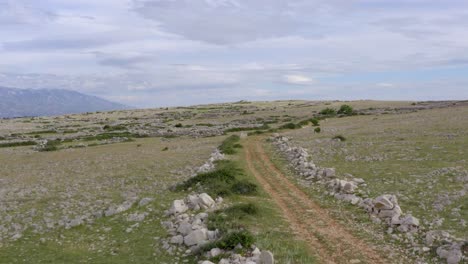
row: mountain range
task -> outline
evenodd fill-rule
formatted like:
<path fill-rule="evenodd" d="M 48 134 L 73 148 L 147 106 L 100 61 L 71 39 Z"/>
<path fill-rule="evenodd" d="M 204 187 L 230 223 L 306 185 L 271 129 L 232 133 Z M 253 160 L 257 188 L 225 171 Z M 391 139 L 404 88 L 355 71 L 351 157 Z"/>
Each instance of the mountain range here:
<path fill-rule="evenodd" d="M 130 109 L 131 107 L 121 104 L 105 100 L 101 98 L 80 93 L 75 91 L 59 89 L 18 89 L 14 88 L 0 87 L 0 118 L 28 117 L 31 116 L 48 116 L 88 112 L 104 111 Z"/>

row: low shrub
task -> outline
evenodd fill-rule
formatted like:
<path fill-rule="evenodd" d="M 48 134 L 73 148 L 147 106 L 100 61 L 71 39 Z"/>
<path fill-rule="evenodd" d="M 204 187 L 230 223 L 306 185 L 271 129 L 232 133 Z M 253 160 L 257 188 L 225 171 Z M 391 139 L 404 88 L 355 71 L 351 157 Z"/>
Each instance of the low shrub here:
<path fill-rule="evenodd" d="M 169 149 L 170 148 L 166 147 L 161 150 L 163 151 L 168 151 Z"/>
<path fill-rule="evenodd" d="M 104 127 L 103 125 L 103 130 L 110 131 L 116 131 L 125 130 L 127 129 L 126 126 L 122 125 L 114 125 L 116 126 L 105 125 Z"/>
<path fill-rule="evenodd" d="M 341 105 L 340 109 L 338 110 L 337 114 L 347 116 L 355 115 L 356 114 L 352 107 L 349 105 L 344 104 L 346 105 Z"/>
<path fill-rule="evenodd" d="M 4 143 L 0 143 L 0 148 L 11 147 L 28 146 L 38 145 L 37 144 L 35 141 L 24 141 L 22 142 L 14 142 Z"/>
<path fill-rule="evenodd" d="M 179 123 L 174 126 L 177 128 L 181 128 L 184 126 L 180 123 Z"/>
<path fill-rule="evenodd" d="M 320 115 L 325 116 L 335 116 L 337 113 L 335 109 L 327 107 L 328 108 L 322 109 L 319 113 Z"/>
<path fill-rule="evenodd" d="M 341 141 L 346 141 L 346 138 L 342 135 L 337 135 L 332 138 L 334 139 L 339 139 Z"/>
<path fill-rule="evenodd" d="M 250 195 L 257 193 L 257 187 L 255 184 L 242 180 L 238 180 L 237 177 L 244 174 L 243 170 L 238 167 L 233 161 L 227 160 L 222 160 L 220 161 L 216 161 L 216 169 L 212 171 L 199 174 L 174 187 L 174 190 L 181 191 L 196 187 L 202 188 L 205 191 L 212 196 L 228 196 L 233 194 Z"/>
<path fill-rule="evenodd" d="M 250 232 L 245 230 L 240 230 L 242 231 L 235 231 L 227 234 L 218 241 L 215 243 L 218 248 L 227 250 L 231 250 L 235 248 L 238 244 L 240 244 L 245 248 L 250 248 L 253 244 L 255 241 L 254 237 Z"/>
<path fill-rule="evenodd" d="M 320 127 L 316 127 L 314 130 L 315 133 L 320 133 L 321 132 L 321 128 Z"/>
<path fill-rule="evenodd" d="M 315 118 L 313 118 L 309 120 L 312 124 L 314 126 L 319 126 L 319 119 Z"/>
<path fill-rule="evenodd" d="M 220 151 L 225 154 L 231 155 L 236 153 L 236 148 L 238 148 L 242 147 L 238 142 L 240 141 L 240 137 L 237 135 L 231 135 L 223 141 L 219 148 Z"/>
<path fill-rule="evenodd" d="M 281 129 L 295 129 L 300 128 L 300 126 L 296 124 L 292 123 L 287 123 L 279 127 Z"/>
<path fill-rule="evenodd" d="M 257 185 L 247 181 L 239 181 L 232 185 L 231 189 L 233 193 L 244 195 L 249 195 L 253 194 L 257 192 Z"/>
<path fill-rule="evenodd" d="M 266 130 L 270 129 L 270 126 L 267 124 L 263 124 L 262 126 L 258 127 L 242 127 L 232 128 L 224 130 L 225 133 L 234 132 L 246 131 L 257 130 Z"/>
<path fill-rule="evenodd" d="M 47 141 L 47 143 L 39 149 L 39 151 L 44 152 L 57 151 L 59 148 L 59 144 L 60 146 L 61 142 L 58 138 L 57 140 L 53 140 Z"/>

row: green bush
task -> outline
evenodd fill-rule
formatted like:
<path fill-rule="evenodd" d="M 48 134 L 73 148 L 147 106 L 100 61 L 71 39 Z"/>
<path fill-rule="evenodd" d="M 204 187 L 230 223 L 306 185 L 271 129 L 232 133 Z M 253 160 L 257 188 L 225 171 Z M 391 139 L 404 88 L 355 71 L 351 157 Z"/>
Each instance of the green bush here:
<path fill-rule="evenodd" d="M 103 130 L 109 131 L 113 131 L 126 130 L 127 128 L 123 125 L 109 126 L 111 125 L 105 125 L 104 127 L 103 125 Z"/>
<path fill-rule="evenodd" d="M 246 181 L 238 181 L 237 176 L 244 174 L 243 170 L 238 167 L 233 161 L 227 160 L 216 161 L 216 170 L 205 173 L 201 173 L 193 177 L 178 185 L 173 188 L 177 191 L 187 190 L 188 188 L 200 187 L 212 196 L 228 196 L 233 194 L 250 195 L 256 193 L 258 187 L 254 184 Z"/>
<path fill-rule="evenodd" d="M 240 148 L 241 146 L 241 145 L 237 143 L 240 141 L 240 137 L 237 135 L 231 135 L 223 141 L 219 148 L 220 151 L 225 154 L 231 155 L 236 153 L 236 148 Z"/>
<path fill-rule="evenodd" d="M 163 151 L 168 151 L 169 149 L 170 148 L 166 147 L 161 150 Z"/>
<path fill-rule="evenodd" d="M 328 108 L 322 109 L 319 113 L 320 115 L 327 116 L 335 116 L 337 113 L 335 109 L 331 108 L 330 108 L 326 107 Z"/>
<path fill-rule="evenodd" d="M 313 119 L 310 119 L 310 123 L 311 122 L 313 126 L 319 126 L 319 119 L 315 118 L 311 118 Z"/>
<path fill-rule="evenodd" d="M 243 231 L 236 231 L 229 233 L 215 243 L 218 248 L 227 250 L 231 250 L 235 248 L 238 244 L 240 244 L 245 248 L 250 248 L 253 244 L 255 241 L 254 236 L 249 232 L 245 230 L 241 230 Z"/>
<path fill-rule="evenodd" d="M 246 131 L 257 130 L 266 130 L 270 129 L 270 126 L 266 124 L 261 125 L 263 126 L 257 127 L 242 127 L 232 128 L 224 130 L 225 133 L 234 132 Z"/>
<path fill-rule="evenodd" d="M 297 125 L 297 126 L 302 127 L 307 126 L 308 125 L 310 121 L 308 120 L 302 120 L 304 121 L 300 121 Z"/>
<path fill-rule="evenodd" d="M 37 145 L 37 143 L 33 141 L 25 141 L 21 142 L 14 142 L 4 143 L 0 143 L 0 148 L 11 147 L 28 146 Z"/>
<path fill-rule="evenodd" d="M 339 139 L 341 141 L 346 141 L 346 138 L 344 136 L 340 135 L 337 135 L 332 138 L 334 139 Z"/>
<path fill-rule="evenodd" d="M 239 224 L 239 220 L 243 219 L 249 216 L 254 216 L 258 214 L 259 210 L 258 206 L 252 203 L 248 203 L 246 204 L 237 204 L 225 209 L 218 210 L 210 214 L 207 221 L 207 225 L 208 229 L 213 230 L 217 229 L 223 234 L 233 230 L 237 230 L 243 227 Z"/>
<path fill-rule="evenodd" d="M 348 105 L 342 105 L 338 111 L 337 114 L 348 116 L 356 114 L 355 113 L 352 107 Z"/>
<path fill-rule="evenodd" d="M 175 127 L 180 128 L 181 128 L 184 126 L 180 123 L 179 123 L 175 125 Z"/>
<path fill-rule="evenodd" d="M 280 125 L 280 129 L 297 129 L 302 127 L 298 125 L 293 123 L 287 123 L 285 124 L 281 126 Z"/>
<path fill-rule="evenodd" d="M 44 152 L 46 152 L 55 151 L 59 149 L 59 144 L 60 146 L 61 142 L 58 138 L 57 140 L 53 140 L 47 141 L 47 142 L 43 147 L 39 149 L 39 151 Z"/>
<path fill-rule="evenodd" d="M 314 130 L 315 133 L 320 133 L 321 132 L 321 128 L 320 127 L 316 127 Z"/>
<path fill-rule="evenodd" d="M 246 195 L 250 195 L 256 193 L 257 191 L 257 185 L 247 181 L 240 181 L 235 183 L 234 183 L 231 188 L 232 192 L 236 194 Z"/>

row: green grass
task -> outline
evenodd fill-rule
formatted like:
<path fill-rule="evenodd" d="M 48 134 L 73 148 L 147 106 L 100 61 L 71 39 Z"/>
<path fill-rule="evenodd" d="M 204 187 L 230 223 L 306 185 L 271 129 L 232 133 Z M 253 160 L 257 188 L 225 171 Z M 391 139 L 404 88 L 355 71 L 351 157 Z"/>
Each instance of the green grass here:
<path fill-rule="evenodd" d="M 234 194 L 243 195 L 254 195 L 257 191 L 257 186 L 246 179 L 239 179 L 239 176 L 244 175 L 244 171 L 234 162 L 229 160 L 216 161 L 216 169 L 213 171 L 205 173 L 201 173 L 179 184 L 174 189 L 178 191 L 193 189 L 197 187 L 201 187 L 203 191 L 207 192 L 212 196 L 229 196 Z"/>
<path fill-rule="evenodd" d="M 114 137 L 118 137 L 123 138 L 121 137 L 132 138 L 139 138 L 143 137 L 141 135 L 128 132 L 111 132 L 107 133 L 103 133 L 93 136 L 88 136 L 79 138 L 85 141 L 104 140 L 108 140 L 114 138 Z"/>
<path fill-rule="evenodd" d="M 263 124 L 262 126 L 258 127 L 241 127 L 231 128 L 223 131 L 226 133 L 233 132 L 247 131 L 258 130 L 258 131 L 262 130 L 266 130 L 270 129 L 270 126 L 267 124 Z"/>
<path fill-rule="evenodd" d="M 4 143 L 0 143 L 0 148 L 14 147 L 29 146 L 37 145 L 37 142 L 33 141 L 25 141 L 21 142 L 14 142 Z"/>
<path fill-rule="evenodd" d="M 236 153 L 238 149 L 242 147 L 238 142 L 240 141 L 240 137 L 237 135 L 231 135 L 223 141 L 219 148 L 220 151 L 225 154 L 231 155 Z"/>

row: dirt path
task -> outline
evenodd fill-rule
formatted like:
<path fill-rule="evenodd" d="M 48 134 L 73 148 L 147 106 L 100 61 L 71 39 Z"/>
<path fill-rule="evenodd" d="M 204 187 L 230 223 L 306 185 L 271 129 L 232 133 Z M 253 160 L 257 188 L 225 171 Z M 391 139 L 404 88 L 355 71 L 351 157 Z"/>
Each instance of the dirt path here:
<path fill-rule="evenodd" d="M 312 252 L 315 252 L 321 263 L 389 263 L 389 261 L 384 259 L 381 255 L 360 239 L 354 236 L 330 216 L 327 210 L 322 208 L 300 189 L 286 178 L 286 176 L 280 171 L 276 167 L 269 158 L 258 139 L 252 138 L 247 140 L 244 147 L 247 161 L 248 168 L 265 190 L 272 198 L 281 209 L 283 214 L 298 238 L 307 242 Z"/>

